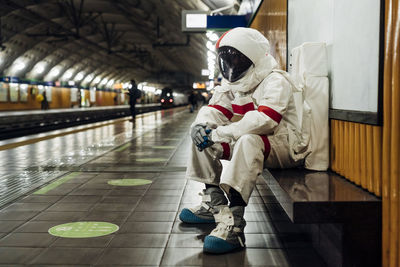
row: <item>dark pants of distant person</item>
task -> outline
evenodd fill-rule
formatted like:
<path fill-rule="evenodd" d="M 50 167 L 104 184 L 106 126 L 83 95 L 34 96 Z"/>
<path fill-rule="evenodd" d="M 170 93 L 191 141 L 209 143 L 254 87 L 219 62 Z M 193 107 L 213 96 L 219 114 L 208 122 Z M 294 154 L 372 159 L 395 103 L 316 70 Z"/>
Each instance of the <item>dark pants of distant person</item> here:
<path fill-rule="evenodd" d="M 48 101 L 47 100 L 43 100 L 41 103 L 41 109 L 43 110 L 47 110 L 49 107 Z"/>
<path fill-rule="evenodd" d="M 135 123 L 136 111 L 134 103 L 133 106 L 131 103 L 130 108 L 131 114 L 133 123 Z"/>

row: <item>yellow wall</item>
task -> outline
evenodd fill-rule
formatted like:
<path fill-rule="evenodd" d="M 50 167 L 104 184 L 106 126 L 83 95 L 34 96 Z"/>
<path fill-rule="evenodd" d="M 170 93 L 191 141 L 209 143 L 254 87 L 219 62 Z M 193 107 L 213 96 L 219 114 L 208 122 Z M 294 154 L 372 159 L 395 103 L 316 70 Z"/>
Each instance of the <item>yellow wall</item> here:
<path fill-rule="evenodd" d="M 0 102 L 0 111 L 25 110 L 41 109 L 41 103 L 36 101 L 37 91 L 37 85 L 30 85 L 28 88 L 28 95 L 26 103 L 21 101 L 15 102 Z M 51 102 L 49 102 L 49 109 L 65 108 L 69 108 L 72 106 L 77 106 L 80 104 L 77 102 L 71 102 L 70 97 L 71 88 L 52 87 L 52 93 Z M 96 91 L 96 102 L 91 102 L 91 105 L 102 106 L 110 106 L 118 104 L 114 102 L 114 98 L 117 94 L 116 92 L 102 91 Z M 90 99 L 90 94 L 89 90 L 84 90 L 85 98 Z M 80 90 L 78 90 L 78 94 L 80 94 Z M 36 89 L 32 90 L 33 86 Z M 8 86 L 8 84 L 5 85 Z M 78 98 L 79 101 L 79 95 Z"/>
<path fill-rule="evenodd" d="M 36 101 L 37 91 L 37 86 L 30 85 L 28 88 L 28 92 L 27 101 L 25 102 L 20 101 L 16 102 L 0 102 L 0 111 L 15 110 L 24 110 L 41 109 L 41 102 Z M 70 90 L 67 88 L 52 87 L 52 101 L 48 103 L 50 108 L 69 108 L 71 104 L 70 99 Z M 34 86 L 36 88 L 36 92 L 31 90 Z"/>
<path fill-rule="evenodd" d="M 400 247 L 399 243 L 400 235 L 400 200 L 399 196 L 400 190 L 399 176 L 400 162 L 400 37 L 399 0 L 385 0 L 385 31 L 384 54 L 384 119 L 383 126 L 373 126 L 362 124 L 335 120 L 331 120 L 331 169 L 336 172 L 374 194 L 382 198 L 382 207 L 383 211 L 382 218 L 382 267 L 400 267 Z M 261 31 L 270 41 L 274 52 L 283 67 L 286 60 L 286 23 L 286 17 L 275 12 L 286 12 L 286 1 L 270 0 L 264 0 L 258 14 L 251 26 Z M 268 14 L 279 14 L 276 17 Z"/>
<path fill-rule="evenodd" d="M 258 30 L 266 36 L 270 43 L 270 52 L 272 56 L 274 56 L 278 63 L 280 68 L 286 70 L 286 28 L 287 30 L 286 21 L 286 15 L 287 5 L 286 1 L 278 0 L 264 0 L 261 5 L 250 27 Z"/>
<path fill-rule="evenodd" d="M 378 196 L 381 196 L 381 189 L 382 183 L 381 179 L 382 161 L 381 157 L 382 151 L 382 127 L 336 120 L 330 120 L 331 140 L 331 169 Z"/>
<path fill-rule="evenodd" d="M 331 121 L 332 159 L 332 169 L 354 182 L 377 195 L 382 197 L 383 220 L 382 225 L 382 245 L 383 259 L 382 266 L 400 267 L 400 250 L 399 241 L 400 237 L 399 224 L 399 217 L 400 201 L 399 197 L 400 189 L 399 177 L 400 161 L 400 66 L 400 31 L 399 0 L 386 0 L 384 58 L 384 121 L 382 127 L 372 126 L 349 122 Z"/>

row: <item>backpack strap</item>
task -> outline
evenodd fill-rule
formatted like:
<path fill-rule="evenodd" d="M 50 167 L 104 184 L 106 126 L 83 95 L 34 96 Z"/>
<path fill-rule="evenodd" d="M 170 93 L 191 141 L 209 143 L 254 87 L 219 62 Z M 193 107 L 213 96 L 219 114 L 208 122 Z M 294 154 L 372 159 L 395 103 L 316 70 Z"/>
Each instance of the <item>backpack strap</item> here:
<path fill-rule="evenodd" d="M 293 91 L 296 92 L 303 92 L 303 88 L 304 88 L 302 85 L 298 86 L 293 80 L 287 72 L 279 69 L 273 69 L 272 72 L 276 73 L 280 73 L 281 75 L 285 77 L 285 78 L 292 86 Z"/>

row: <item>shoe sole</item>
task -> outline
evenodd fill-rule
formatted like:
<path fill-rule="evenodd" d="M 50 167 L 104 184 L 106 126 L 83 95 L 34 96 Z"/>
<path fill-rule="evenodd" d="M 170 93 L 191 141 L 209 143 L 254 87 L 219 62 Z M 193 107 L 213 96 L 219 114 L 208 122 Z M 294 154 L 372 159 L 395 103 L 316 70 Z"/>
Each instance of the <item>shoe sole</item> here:
<path fill-rule="evenodd" d="M 204 241 L 203 250 L 204 252 L 214 254 L 222 254 L 235 251 L 237 250 L 241 250 L 243 248 L 238 244 L 239 245 L 232 244 L 220 238 L 213 236 L 206 236 Z"/>
<path fill-rule="evenodd" d="M 189 223 L 205 224 L 210 223 L 215 223 L 215 219 L 211 220 L 201 218 L 197 216 L 192 212 L 188 209 L 186 208 L 182 210 L 179 216 L 179 217 L 182 222 Z"/>

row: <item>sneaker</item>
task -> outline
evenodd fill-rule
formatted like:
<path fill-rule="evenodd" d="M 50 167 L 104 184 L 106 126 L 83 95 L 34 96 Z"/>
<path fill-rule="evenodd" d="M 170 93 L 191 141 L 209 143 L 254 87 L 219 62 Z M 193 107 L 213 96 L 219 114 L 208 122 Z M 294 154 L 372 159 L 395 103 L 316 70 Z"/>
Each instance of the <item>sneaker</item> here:
<path fill-rule="evenodd" d="M 202 204 L 194 208 L 184 208 L 180 213 L 179 217 L 182 222 L 189 223 L 215 223 L 214 213 L 217 213 L 219 210 L 219 206 L 227 205 L 228 202 L 225 196 L 223 191 L 218 187 L 211 187 L 204 190 L 200 194 L 202 197 Z"/>
<path fill-rule="evenodd" d="M 238 206 L 230 208 L 226 206 L 220 209 L 219 213 L 214 215 L 217 226 L 209 235 L 205 237 L 203 251 L 208 253 L 219 254 L 230 252 L 234 250 L 240 249 L 245 247 L 245 239 L 243 231 L 246 223 L 243 217 L 244 213 L 244 206 Z"/>

